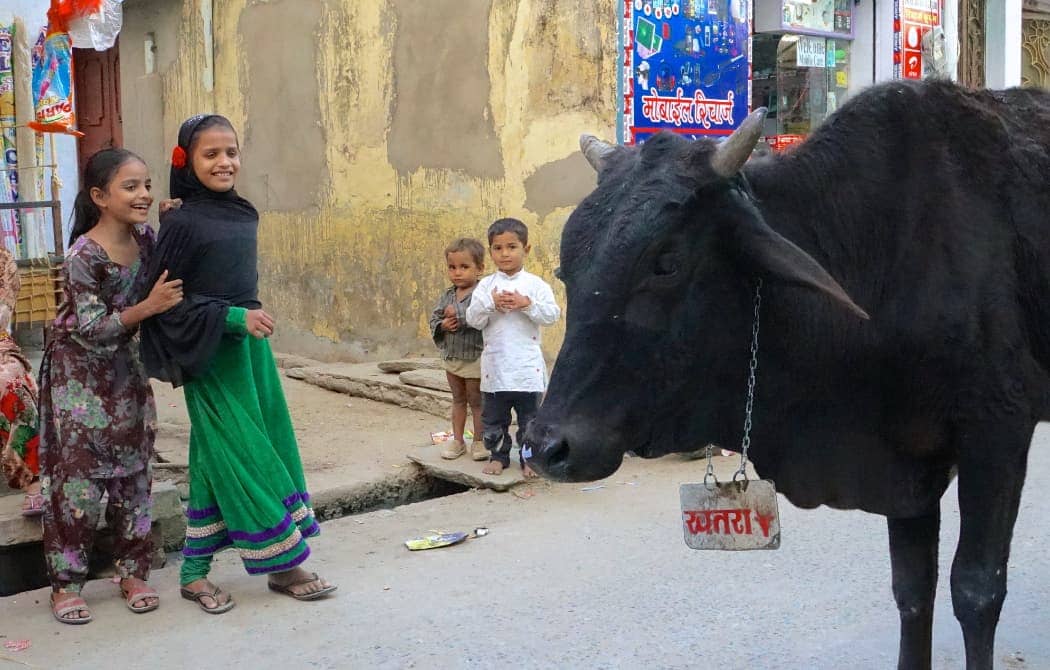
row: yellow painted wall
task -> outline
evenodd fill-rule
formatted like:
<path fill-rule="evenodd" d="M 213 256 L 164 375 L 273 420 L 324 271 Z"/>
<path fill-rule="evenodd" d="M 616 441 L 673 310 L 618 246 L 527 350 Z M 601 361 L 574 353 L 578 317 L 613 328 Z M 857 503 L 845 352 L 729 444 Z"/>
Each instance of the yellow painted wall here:
<path fill-rule="evenodd" d="M 549 280 L 562 303 L 564 294 L 552 271 L 557 266 L 560 232 L 575 203 L 594 186 L 594 174 L 577 151 L 580 132 L 613 137 L 616 84 L 616 0 L 582 3 L 544 0 L 214 0 L 214 89 L 206 90 L 203 72 L 208 67 L 201 0 L 139 0 L 127 4 L 121 61 L 141 56 L 141 33 L 152 30 L 169 54 L 157 71 L 125 86 L 155 77 L 162 92 L 161 115 L 126 113 L 125 143 L 147 142 L 149 155 L 167 155 L 180 120 L 193 113 L 215 111 L 229 116 L 241 133 L 245 163 L 238 189 L 261 210 L 260 267 L 263 300 L 279 319 L 279 347 L 321 357 L 368 358 L 432 351 L 427 332 L 428 311 L 445 284 L 442 250 L 451 239 L 465 234 L 483 238 L 487 224 L 501 216 L 519 217 L 530 227 L 533 250 L 526 267 Z M 547 330 L 543 343 L 552 358 L 564 331 L 561 325 Z M 146 107 L 154 101 L 124 97 L 125 108 Z M 167 165 L 154 166 L 155 173 L 166 175 Z"/>

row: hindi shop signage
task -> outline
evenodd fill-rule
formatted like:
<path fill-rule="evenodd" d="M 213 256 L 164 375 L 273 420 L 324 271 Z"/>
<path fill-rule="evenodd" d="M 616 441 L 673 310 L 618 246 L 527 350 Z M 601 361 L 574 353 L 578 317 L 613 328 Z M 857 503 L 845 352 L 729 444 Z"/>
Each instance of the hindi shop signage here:
<path fill-rule="evenodd" d="M 942 0 L 894 0 L 894 77 L 900 79 L 922 79 L 926 70 L 924 66 L 924 39 L 935 28 L 941 25 L 943 13 Z"/>
<path fill-rule="evenodd" d="M 622 54 L 620 85 L 618 140 L 626 144 L 640 143 L 662 129 L 688 136 L 729 135 L 746 117 L 749 110 L 749 3 L 745 0 L 618 0 Z"/>
<path fill-rule="evenodd" d="M 741 480 L 721 483 L 693 483 L 680 485 L 680 496 L 684 537 L 687 547 L 700 550 L 740 550 L 777 549 L 780 545 L 780 528 L 775 487 L 770 480 Z"/>

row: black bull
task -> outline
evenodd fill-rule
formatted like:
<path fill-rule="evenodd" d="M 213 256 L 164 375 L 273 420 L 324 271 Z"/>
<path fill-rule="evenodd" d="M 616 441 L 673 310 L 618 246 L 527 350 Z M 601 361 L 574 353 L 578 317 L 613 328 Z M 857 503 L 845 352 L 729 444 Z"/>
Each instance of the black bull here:
<path fill-rule="evenodd" d="M 1006 593 L 1007 560 L 1034 426 L 1049 415 L 1050 393 L 1050 93 L 1024 90 L 970 92 L 947 83 L 894 83 L 871 88 L 847 103 L 794 152 L 747 161 L 761 133 L 762 109 L 721 145 L 661 134 L 637 148 L 615 148 L 587 136 L 580 139 L 585 154 L 599 172 L 597 189 L 573 212 L 562 235 L 560 275 L 568 292 L 567 330 L 544 403 L 527 436 L 532 466 L 554 479 L 581 481 L 607 476 L 619 467 L 625 450 L 647 457 L 714 444 L 739 445 L 743 423 L 755 287 L 763 279 L 760 335 L 751 455 L 756 469 L 797 506 L 857 509 L 887 516 L 895 598 L 901 618 L 900 668 L 929 668 L 941 497 L 956 473 L 962 529 L 951 572 L 952 605 L 964 633 L 968 669 L 992 668 L 995 627 Z"/>

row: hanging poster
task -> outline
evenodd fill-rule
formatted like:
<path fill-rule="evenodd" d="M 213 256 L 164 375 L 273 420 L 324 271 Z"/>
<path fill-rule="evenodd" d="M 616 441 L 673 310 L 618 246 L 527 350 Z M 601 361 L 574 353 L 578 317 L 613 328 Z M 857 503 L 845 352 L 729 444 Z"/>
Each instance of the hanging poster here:
<path fill-rule="evenodd" d="M 922 79 L 930 68 L 924 63 L 923 50 L 924 39 L 935 28 L 941 26 L 942 8 L 942 0 L 895 0 L 894 31 L 894 77 L 900 79 Z"/>
<path fill-rule="evenodd" d="M 749 24 L 747 0 L 620 0 L 620 42 L 623 52 L 620 90 L 618 140 L 627 144 L 640 143 L 662 129 L 692 137 L 730 134 L 746 117 L 749 110 Z"/>
<path fill-rule="evenodd" d="M 16 141 L 16 123 L 13 66 L 13 28 L 9 26 L 0 26 L 0 150 L 2 154 L 0 159 L 0 203 L 10 203 L 18 200 L 18 187 Z M 13 252 L 17 252 L 18 236 L 17 214 L 15 210 L 0 210 L 0 243 Z"/>
<path fill-rule="evenodd" d="M 46 37 L 42 46 L 42 53 L 39 59 L 34 59 L 32 82 L 36 121 L 28 123 L 30 127 L 39 132 L 53 132 L 66 133 L 82 136 L 78 131 L 73 130 L 74 113 L 71 65 L 72 54 L 69 34 L 50 32 Z"/>

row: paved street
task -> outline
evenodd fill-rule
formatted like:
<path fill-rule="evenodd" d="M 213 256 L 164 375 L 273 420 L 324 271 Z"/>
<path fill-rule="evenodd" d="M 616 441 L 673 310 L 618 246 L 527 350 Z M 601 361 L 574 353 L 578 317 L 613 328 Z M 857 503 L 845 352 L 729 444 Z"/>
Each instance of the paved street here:
<path fill-rule="evenodd" d="M 779 551 L 737 554 L 691 552 L 684 547 L 678 521 L 677 484 L 700 477 L 703 463 L 671 457 L 650 463 L 633 459 L 598 490 L 581 491 L 586 485 L 535 485 L 512 493 L 472 492 L 326 523 L 311 567 L 340 584 L 339 597 L 320 603 L 300 603 L 269 593 L 260 579 L 245 577 L 232 554 L 224 554 L 215 577 L 235 595 L 240 605 L 227 616 L 209 617 L 178 598 L 174 566 L 154 574 L 164 600 L 160 611 L 137 617 L 124 609 L 112 583 L 92 582 L 86 592 L 98 620 L 82 629 L 59 625 L 49 617 L 44 590 L 0 600 L 0 635 L 33 640 L 29 651 L 0 653 L 39 668 L 190 667 L 315 668 L 617 668 L 688 668 L 881 669 L 895 666 L 897 623 L 890 590 L 884 523 L 861 513 L 798 510 L 782 503 L 783 546 Z M 998 634 L 997 668 L 1050 668 L 1047 560 L 1050 469 L 1050 431 L 1041 430 L 1033 447 L 1029 478 L 1015 535 L 1008 596 Z M 962 636 L 951 613 L 947 574 L 958 531 L 954 486 L 946 498 L 935 634 L 935 668 L 962 668 Z M 410 553 L 400 543 L 427 530 L 468 530 L 481 525 L 491 528 L 490 535 L 447 549 Z M 725 474 L 734 466 L 730 459 L 717 459 Z M 0 668 L 23 667 L 6 660 Z"/>

